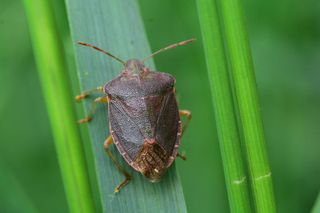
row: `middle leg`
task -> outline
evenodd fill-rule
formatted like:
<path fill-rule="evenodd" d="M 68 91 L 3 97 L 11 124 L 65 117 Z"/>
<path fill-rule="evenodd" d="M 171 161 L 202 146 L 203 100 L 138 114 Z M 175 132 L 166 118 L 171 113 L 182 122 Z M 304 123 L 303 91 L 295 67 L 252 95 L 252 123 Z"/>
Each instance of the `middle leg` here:
<path fill-rule="evenodd" d="M 181 116 L 186 116 L 187 118 L 187 120 L 184 125 L 182 131 L 182 136 L 184 132 L 188 126 L 191 120 L 192 116 L 190 111 L 188 110 L 179 110 L 180 117 Z"/>
<path fill-rule="evenodd" d="M 84 118 L 79 120 L 78 123 L 80 124 L 84 123 L 89 122 L 91 121 L 94 114 L 96 111 L 98 102 L 99 103 L 108 103 L 109 101 L 108 97 L 106 96 L 102 96 L 104 97 L 99 97 L 95 99 L 92 103 L 90 111 L 87 117 Z"/>
<path fill-rule="evenodd" d="M 186 116 L 187 118 L 187 120 L 184 125 L 182 129 L 182 133 L 181 138 L 183 134 L 186 129 L 187 128 L 192 117 L 191 114 L 191 112 L 187 110 L 179 110 L 180 117 L 181 116 Z M 178 153 L 177 156 L 178 158 L 179 156 L 182 160 L 186 160 L 186 156 L 183 154 Z"/>

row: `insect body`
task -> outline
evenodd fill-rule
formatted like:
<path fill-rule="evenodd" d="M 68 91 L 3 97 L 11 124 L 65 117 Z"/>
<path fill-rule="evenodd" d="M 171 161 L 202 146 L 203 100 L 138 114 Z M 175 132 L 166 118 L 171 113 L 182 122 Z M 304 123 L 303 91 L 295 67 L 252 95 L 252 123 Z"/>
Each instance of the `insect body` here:
<path fill-rule="evenodd" d="M 122 167 L 109 150 L 109 147 L 113 142 L 116 146 L 118 151 L 128 164 L 137 171 L 141 173 L 148 179 L 153 182 L 159 181 L 168 168 L 170 167 L 177 156 L 184 157 L 178 154 L 178 149 L 183 132 L 191 118 L 191 112 L 184 110 L 179 111 L 176 101 L 174 83 L 175 85 L 175 78 L 169 74 L 165 73 L 152 71 L 148 68 L 144 66 L 144 61 L 158 53 L 174 47 L 186 44 L 194 40 L 193 39 L 171 45 L 156 52 L 150 56 L 142 60 L 131 59 L 125 62 L 109 53 L 89 44 L 79 42 L 80 45 L 88 46 L 105 53 L 122 63 L 124 68 L 120 75 L 103 86 L 91 91 L 83 93 L 75 98 L 79 101 L 87 97 L 91 92 L 100 91 L 106 95 L 96 99 L 93 103 L 108 103 L 110 136 L 106 139 L 104 146 L 107 153 L 121 173 L 125 175 L 126 179 L 118 186 L 116 187 L 115 192 L 119 192 L 119 190 L 129 183 L 131 177 Z M 89 116 L 79 121 L 79 123 L 83 123 L 91 121 L 95 106 Z M 180 115 L 185 115 L 188 119 L 183 128 L 181 123 Z"/>

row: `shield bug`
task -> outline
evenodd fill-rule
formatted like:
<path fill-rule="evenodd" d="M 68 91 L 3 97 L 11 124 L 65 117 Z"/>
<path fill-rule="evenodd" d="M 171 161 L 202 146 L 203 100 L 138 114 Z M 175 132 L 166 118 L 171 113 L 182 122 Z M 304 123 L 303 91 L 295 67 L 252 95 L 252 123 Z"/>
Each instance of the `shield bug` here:
<path fill-rule="evenodd" d="M 104 149 L 119 171 L 125 176 L 125 180 L 115 188 L 115 192 L 119 192 L 132 179 L 130 174 L 121 166 L 109 149 L 110 145 L 114 143 L 118 151 L 124 159 L 131 167 L 145 176 L 150 182 L 155 182 L 159 181 L 166 171 L 172 164 L 177 156 L 186 159 L 178 151 L 181 137 L 191 118 L 191 113 L 186 110 L 179 110 L 177 104 L 175 96 L 175 78 L 169 74 L 161 72 L 152 71 L 144 65 L 145 61 L 159 53 L 194 41 L 196 39 L 190 39 L 179 43 L 173 44 L 159 50 L 147 57 L 141 60 L 131 59 L 125 62 L 117 57 L 95 46 L 81 42 L 77 43 L 81 45 L 93 48 L 108 55 L 125 66 L 119 76 L 108 82 L 103 86 L 98 87 L 93 90 L 84 92 L 80 95 L 76 96 L 76 100 L 79 101 L 87 97 L 92 93 L 96 92 L 100 92 L 104 94 L 103 96 L 95 99 L 90 114 L 85 118 L 78 121 L 80 123 L 91 122 L 97 103 L 108 103 L 109 123 L 109 127 L 111 135 L 106 138 L 104 145 Z M 187 116 L 186 122 L 183 126 L 179 116 Z"/>

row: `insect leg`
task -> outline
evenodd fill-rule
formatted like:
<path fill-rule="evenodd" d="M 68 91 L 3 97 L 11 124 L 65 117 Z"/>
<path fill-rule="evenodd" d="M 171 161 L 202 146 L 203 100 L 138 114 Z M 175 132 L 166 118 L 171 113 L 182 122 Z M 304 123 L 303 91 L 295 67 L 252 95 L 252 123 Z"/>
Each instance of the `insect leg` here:
<path fill-rule="evenodd" d="M 129 183 L 132 178 L 130 174 L 124 169 L 116 159 L 115 157 L 110 150 L 109 147 L 113 142 L 111 135 L 105 140 L 104 147 L 104 148 L 108 155 L 111 159 L 119 171 L 121 173 L 125 176 L 125 180 L 118 185 L 115 189 L 114 192 L 117 193 L 125 186 Z"/>
<path fill-rule="evenodd" d="M 183 160 L 186 160 L 186 156 L 182 154 L 178 153 L 177 152 L 177 157 L 179 157 Z"/>
<path fill-rule="evenodd" d="M 106 96 L 102 96 L 104 97 L 99 97 L 95 99 L 92 103 L 90 112 L 88 116 L 78 121 L 79 124 L 86 123 L 86 122 L 90 122 L 92 119 L 93 114 L 95 113 L 97 108 L 96 105 L 99 103 L 108 103 L 109 101 L 108 97 Z"/>
<path fill-rule="evenodd" d="M 79 102 L 83 99 L 87 98 L 90 94 L 99 92 L 102 93 L 103 93 L 103 88 L 104 87 L 100 86 L 96 88 L 91 90 L 82 92 L 81 94 L 76 96 L 75 99 L 78 103 Z"/>
<path fill-rule="evenodd" d="M 186 116 L 187 118 L 187 120 L 183 126 L 182 131 L 182 133 L 181 138 L 183 134 L 186 129 L 187 128 L 192 117 L 191 114 L 191 112 L 187 110 L 179 110 L 180 117 L 181 116 Z M 186 159 L 185 155 L 178 153 L 177 152 L 177 157 L 179 157 L 183 160 L 187 160 Z"/>
<path fill-rule="evenodd" d="M 187 120 L 184 125 L 182 129 L 182 136 L 184 132 L 188 126 L 191 119 L 192 118 L 191 113 L 190 111 L 186 110 L 179 110 L 180 117 L 181 116 L 186 116 L 187 118 Z"/>
<path fill-rule="evenodd" d="M 182 129 L 182 135 L 183 134 L 184 131 L 188 125 L 191 119 L 191 112 L 187 110 L 179 110 L 180 117 L 181 116 L 185 116 L 186 114 L 188 119 L 187 121 L 185 125 L 184 125 Z M 179 157 L 183 160 L 186 160 L 186 158 L 184 154 L 177 153 L 177 157 Z M 177 89 L 173 88 L 173 93 L 176 94 L 176 90 Z M 181 134 L 181 138 L 182 136 Z"/>

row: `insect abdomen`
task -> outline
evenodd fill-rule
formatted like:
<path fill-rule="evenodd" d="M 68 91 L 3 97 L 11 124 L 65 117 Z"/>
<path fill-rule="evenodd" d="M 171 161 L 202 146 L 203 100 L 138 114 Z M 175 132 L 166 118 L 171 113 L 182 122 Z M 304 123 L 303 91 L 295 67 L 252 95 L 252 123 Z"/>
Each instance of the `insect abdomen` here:
<path fill-rule="evenodd" d="M 135 160 L 135 162 L 138 166 L 139 169 L 141 173 L 151 181 L 154 182 L 159 180 L 166 170 L 168 156 L 167 153 L 155 140 L 151 139 L 152 140 L 145 140 L 143 147 Z"/>

